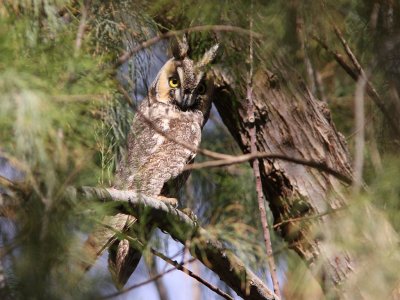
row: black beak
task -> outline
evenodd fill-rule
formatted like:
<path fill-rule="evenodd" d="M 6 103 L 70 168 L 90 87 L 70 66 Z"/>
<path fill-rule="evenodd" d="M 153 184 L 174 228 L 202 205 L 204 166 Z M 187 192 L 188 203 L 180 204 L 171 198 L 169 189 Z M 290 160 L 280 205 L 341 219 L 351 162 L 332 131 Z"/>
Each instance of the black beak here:
<path fill-rule="evenodd" d="M 189 108 L 192 104 L 192 94 L 184 94 L 184 95 L 181 107 L 185 110 Z"/>

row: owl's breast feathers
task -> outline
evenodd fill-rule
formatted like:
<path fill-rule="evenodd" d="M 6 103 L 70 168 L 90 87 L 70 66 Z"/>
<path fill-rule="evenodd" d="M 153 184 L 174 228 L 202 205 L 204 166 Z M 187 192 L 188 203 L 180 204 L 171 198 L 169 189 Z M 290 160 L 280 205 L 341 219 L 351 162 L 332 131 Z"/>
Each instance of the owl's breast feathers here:
<path fill-rule="evenodd" d="M 175 108 L 173 106 L 158 102 L 150 104 L 145 100 L 140 106 L 128 137 L 128 156 L 118 171 L 116 183 L 116 188 L 136 190 L 147 195 L 156 196 L 161 194 L 164 184 L 172 180 L 174 185 L 182 185 L 188 176 L 189 172 L 183 172 L 184 167 L 194 159 L 196 153 L 171 139 L 177 140 L 192 147 L 198 147 L 201 140 L 201 133 L 204 117 L 202 112 L 198 110 L 190 111 L 182 111 Z M 159 133 L 154 128 L 163 131 L 164 135 Z"/>

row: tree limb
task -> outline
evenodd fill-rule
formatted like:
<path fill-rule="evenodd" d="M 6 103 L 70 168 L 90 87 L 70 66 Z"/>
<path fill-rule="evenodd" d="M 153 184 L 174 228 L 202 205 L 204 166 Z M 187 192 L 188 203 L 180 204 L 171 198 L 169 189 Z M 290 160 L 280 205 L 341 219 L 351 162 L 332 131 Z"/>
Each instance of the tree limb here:
<path fill-rule="evenodd" d="M 110 294 L 106 296 L 102 297 L 102 299 L 110 299 L 121 295 L 140 287 L 156 281 L 160 279 L 165 275 L 172 272 L 177 270 L 177 268 L 176 267 L 172 267 L 160 273 L 155 274 L 151 274 L 151 277 L 141 282 L 136 284 L 117 292 Z M 188 261 L 184 264 L 192 262 L 196 259 L 194 259 L 193 258 Z"/>
<path fill-rule="evenodd" d="M 183 35 L 184 33 L 199 32 L 207 31 L 220 32 L 235 32 L 239 34 L 243 34 L 247 35 L 250 34 L 250 31 L 243 28 L 229 25 L 202 25 L 200 26 L 196 26 L 187 28 L 180 30 L 172 30 L 165 33 L 157 35 L 141 43 L 129 51 L 123 53 L 118 59 L 114 67 L 117 68 L 126 62 L 136 53 L 141 50 L 149 47 L 164 39 L 167 39 L 174 36 Z M 260 38 L 262 35 L 258 33 L 252 32 L 253 36 Z"/>
<path fill-rule="evenodd" d="M 274 218 L 274 224 L 282 223 L 275 227 L 276 231 L 307 264 L 325 292 L 336 292 L 351 270 L 353 259 L 338 248 L 328 254 L 322 243 L 316 237 L 315 233 L 322 224 L 329 227 L 330 222 L 334 222 L 329 214 L 316 218 L 309 218 L 333 209 L 340 209 L 348 204 L 343 192 L 348 188 L 348 184 L 353 177 L 345 139 L 336 130 L 327 107 L 312 96 L 304 86 L 295 84 L 292 77 L 283 69 L 279 69 L 276 74 L 261 68 L 254 74 L 252 95 L 255 108 L 255 119 L 257 131 L 257 145 L 263 190 Z M 238 99 L 243 99 L 244 88 L 238 98 L 234 75 L 225 70 L 216 67 L 212 69 L 216 86 L 214 103 L 224 123 L 244 153 L 250 153 L 251 135 L 247 125 L 249 121 L 246 104 Z M 316 165 L 302 164 L 301 161 L 324 162 L 324 166 L 334 167 L 334 171 L 343 175 L 348 179 L 338 181 L 337 176 L 331 176 L 324 172 L 315 172 Z M 284 159 L 269 160 L 267 153 L 279 153 L 279 155 L 299 159 L 298 163 L 292 163 Z M 283 222 L 287 220 L 307 218 L 308 222 Z M 260 155 L 263 151 L 265 156 Z"/>
<path fill-rule="evenodd" d="M 236 156 L 232 156 L 225 159 L 211 160 L 198 163 L 194 163 L 186 166 L 184 170 L 189 170 L 205 168 L 209 168 L 227 166 L 247 162 L 256 158 L 258 159 L 261 158 L 273 160 L 274 159 L 290 162 L 310 167 L 326 173 L 333 176 L 347 184 L 351 184 L 354 180 L 352 178 L 330 167 L 326 163 L 315 161 L 302 159 L 288 156 L 280 154 L 267 153 L 261 152 L 255 152 Z"/>
<path fill-rule="evenodd" d="M 168 263 L 172 265 L 177 269 L 183 272 L 194 279 L 206 286 L 208 288 L 216 293 L 225 299 L 229 300 L 233 300 L 233 298 L 229 295 L 207 281 L 187 268 L 182 264 L 179 264 L 177 261 L 173 260 L 159 252 L 151 248 L 151 252 L 155 255 L 161 258 Z"/>
<path fill-rule="evenodd" d="M 68 195 L 74 199 L 95 201 L 102 202 L 115 202 L 117 211 L 125 213 L 129 213 L 138 218 L 145 208 L 150 220 L 148 224 L 153 224 L 162 230 L 167 232 L 175 239 L 184 244 L 189 239 L 191 239 L 190 253 L 198 259 L 206 266 L 215 273 L 240 296 L 246 299 L 279 299 L 254 273 L 245 267 L 243 263 L 231 251 L 227 249 L 216 239 L 185 214 L 177 209 L 162 202 L 157 199 L 143 195 L 139 195 L 132 191 L 124 191 L 108 188 L 83 187 L 78 189 L 73 188 L 69 188 Z"/>

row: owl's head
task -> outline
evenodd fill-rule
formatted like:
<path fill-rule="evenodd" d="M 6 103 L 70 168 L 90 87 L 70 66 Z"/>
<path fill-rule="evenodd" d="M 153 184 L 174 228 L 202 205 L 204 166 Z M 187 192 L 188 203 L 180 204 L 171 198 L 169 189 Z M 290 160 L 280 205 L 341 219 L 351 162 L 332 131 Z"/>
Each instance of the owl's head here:
<path fill-rule="evenodd" d="M 205 77 L 205 67 L 215 58 L 218 47 L 218 44 L 210 48 L 203 56 L 201 60 L 196 63 L 188 57 L 188 45 L 185 36 L 182 41 L 178 41 L 177 47 L 173 51 L 173 57 L 164 64 L 150 88 L 150 94 L 151 98 L 157 101 L 173 105 L 184 111 L 196 109 L 198 105 L 202 102 L 202 98 L 209 97 L 211 89 Z"/>

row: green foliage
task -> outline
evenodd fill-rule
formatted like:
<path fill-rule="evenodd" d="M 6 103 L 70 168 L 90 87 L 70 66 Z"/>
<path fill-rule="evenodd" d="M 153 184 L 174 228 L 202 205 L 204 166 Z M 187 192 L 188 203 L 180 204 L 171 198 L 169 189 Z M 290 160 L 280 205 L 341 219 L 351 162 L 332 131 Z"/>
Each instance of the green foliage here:
<path fill-rule="evenodd" d="M 25 173 L 25 185 L 29 186 L 21 196 L 20 207 L 17 211 L 18 229 L 19 233 L 12 242 L 19 250 L 14 251 L 13 278 L 11 287 L 15 296 L 22 299 L 64 298 L 68 294 L 73 298 L 67 283 L 75 273 L 67 272 L 69 258 L 73 253 L 74 245 L 78 242 L 74 233 L 78 228 L 75 224 L 89 222 L 79 218 L 74 209 L 81 210 L 70 206 L 62 196 L 67 185 L 96 185 L 102 171 L 102 164 L 97 158 L 100 154 L 98 137 L 94 132 L 101 132 L 102 112 L 114 87 L 113 80 L 106 71 L 98 72 L 99 68 L 105 68 L 105 61 L 94 55 L 88 44 L 84 42 L 81 49 L 77 49 L 75 43 L 80 19 L 74 18 L 68 22 L 55 14 L 66 2 L 51 3 L 38 1 L 1 6 L 0 45 L 0 112 L 1 128 L 0 133 L 1 151 Z"/>
<path fill-rule="evenodd" d="M 378 207 L 384 212 L 396 231 L 396 232 L 400 232 L 400 187 L 398 179 L 399 177 L 400 163 L 397 157 L 388 157 L 384 162 L 383 167 L 384 171 L 379 176 L 373 180 L 371 184 L 371 189 L 372 187 L 370 198 L 372 203 Z"/>
<path fill-rule="evenodd" d="M 334 24 L 341 30 L 349 46 L 371 77 L 371 81 L 394 115 L 398 112 L 398 72 L 387 58 L 393 54 L 387 45 L 397 40 L 384 13 L 386 6 L 380 2 L 377 23 L 373 24 L 373 14 L 378 1 L 343 0 L 331 1 L 254 1 L 252 6 L 245 0 L 213 1 L 92 1 L 81 45 L 78 50 L 77 40 L 82 20 L 83 1 L 8 0 L 0 2 L 0 156 L 4 156 L 25 173 L 24 186 L 14 195 L 20 206 L 14 218 L 18 224 L 18 234 L 6 248 L 13 254 L 7 294 L 23 299 L 83 299 L 96 297 L 92 282 L 83 281 L 80 289 L 70 289 L 79 274 L 69 270 L 68 263 L 76 258 L 81 241 L 76 232 L 88 229 L 107 212 L 105 207 L 91 207 L 92 214 L 87 214 L 87 207 L 62 197 L 67 186 L 96 185 L 110 186 L 117 163 L 125 150 L 125 141 L 133 110 L 118 90 L 112 63 L 124 51 L 151 37 L 159 31 L 211 24 L 224 24 L 249 29 L 251 17 L 254 31 L 263 36 L 255 39 L 254 74 L 263 69 L 287 76 L 286 80 L 295 86 L 299 80 L 305 82 L 315 96 L 327 102 L 332 110 L 334 122 L 347 137 L 351 149 L 354 130 L 353 119 L 354 82 L 312 36 L 318 36 L 334 51 L 346 57 L 342 46 L 333 29 Z M 357 197 L 346 193 L 353 205 L 341 214 L 334 228 L 325 228 L 327 249 L 339 246 L 360 258 L 361 271 L 349 285 L 353 291 L 361 287 L 376 298 L 391 292 L 397 283 L 399 214 L 399 164 L 397 159 L 398 139 L 387 127 L 387 119 L 366 97 L 367 119 L 367 145 L 365 151 L 365 177 L 369 192 Z M 201 223 L 257 271 L 266 265 L 252 172 L 247 164 L 217 169 L 195 171 L 186 189 L 187 204 L 198 212 Z M 188 35 L 194 58 L 217 41 L 222 45 L 218 64 L 234 73 L 237 84 L 237 102 L 243 99 L 249 68 L 249 36 L 233 32 L 199 32 Z M 304 265 L 275 237 L 274 247 L 287 258 L 289 271 L 296 273 L 287 280 L 295 295 L 304 294 L 309 298 L 317 297 L 300 290 L 308 283 L 304 281 Z M 216 151 L 238 153 L 237 148 L 227 132 L 217 122 L 204 135 L 202 147 Z M 142 56 L 132 59 L 128 65 L 130 80 L 125 87 L 131 93 L 145 74 L 150 50 Z M 395 10 L 392 28 L 399 28 L 400 18 Z M 374 284 L 362 277 L 366 272 L 374 274 Z M 393 242 L 387 244 L 382 236 Z"/>

